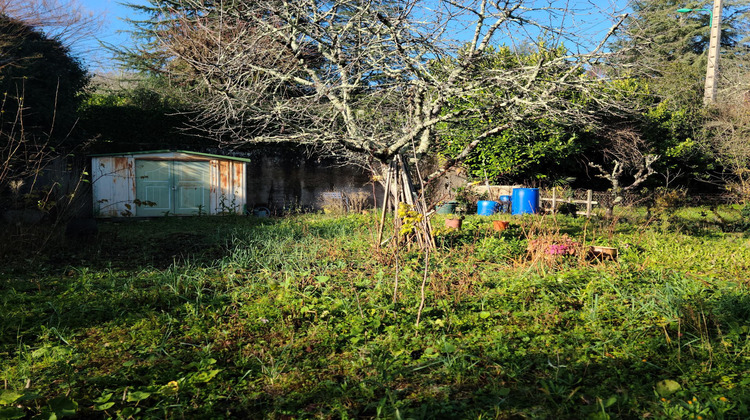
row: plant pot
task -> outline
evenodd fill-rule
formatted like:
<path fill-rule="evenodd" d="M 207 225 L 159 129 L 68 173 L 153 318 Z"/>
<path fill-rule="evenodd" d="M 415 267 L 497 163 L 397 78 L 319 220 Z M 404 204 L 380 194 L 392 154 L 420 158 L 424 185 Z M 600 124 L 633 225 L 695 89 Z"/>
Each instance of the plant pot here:
<path fill-rule="evenodd" d="M 494 220 L 493 223 L 493 227 L 495 231 L 501 232 L 507 229 L 509 225 L 509 221 Z"/>
<path fill-rule="evenodd" d="M 608 247 L 600 246 L 591 246 L 589 250 L 589 257 L 600 261 L 607 260 L 617 260 L 618 251 L 617 248 Z"/>
<path fill-rule="evenodd" d="M 262 218 L 266 218 L 270 216 L 270 210 L 265 207 L 255 207 L 252 212 L 255 217 Z"/>
<path fill-rule="evenodd" d="M 454 201 L 450 201 L 444 203 L 436 208 L 436 213 L 439 214 L 453 214 L 456 212 L 456 208 L 458 204 L 458 203 Z"/>
<path fill-rule="evenodd" d="M 445 219 L 445 226 L 448 228 L 459 230 L 461 228 L 462 220 L 463 219 Z"/>

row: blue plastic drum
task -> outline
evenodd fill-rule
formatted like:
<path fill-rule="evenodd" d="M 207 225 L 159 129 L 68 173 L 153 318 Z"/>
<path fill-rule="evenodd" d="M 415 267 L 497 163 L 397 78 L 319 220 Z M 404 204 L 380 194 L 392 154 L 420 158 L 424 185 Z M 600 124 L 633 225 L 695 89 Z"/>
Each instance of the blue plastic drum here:
<path fill-rule="evenodd" d="M 513 215 L 528 214 L 534 214 L 539 212 L 539 188 L 514 188 L 512 191 L 512 196 L 511 200 L 512 212 Z"/>
<path fill-rule="evenodd" d="M 488 216 L 495 214 L 498 210 L 500 203 L 493 201 L 483 201 L 477 201 L 477 215 Z"/>

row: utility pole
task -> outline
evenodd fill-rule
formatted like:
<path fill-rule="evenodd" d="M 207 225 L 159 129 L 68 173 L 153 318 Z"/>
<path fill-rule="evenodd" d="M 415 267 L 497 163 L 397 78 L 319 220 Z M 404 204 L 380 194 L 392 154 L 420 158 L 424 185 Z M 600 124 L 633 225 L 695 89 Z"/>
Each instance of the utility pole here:
<path fill-rule="evenodd" d="M 714 104 L 716 100 L 716 91 L 717 87 L 716 82 L 719 60 L 719 53 L 721 37 L 721 22 L 722 0 L 714 0 L 710 33 L 708 55 L 707 70 L 705 83 L 704 100 L 704 105 Z"/>

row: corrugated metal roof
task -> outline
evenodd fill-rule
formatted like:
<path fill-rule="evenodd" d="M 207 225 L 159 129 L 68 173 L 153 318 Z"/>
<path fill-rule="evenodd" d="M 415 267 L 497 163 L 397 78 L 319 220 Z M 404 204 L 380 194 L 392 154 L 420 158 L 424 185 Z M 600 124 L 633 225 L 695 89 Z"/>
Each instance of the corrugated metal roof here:
<path fill-rule="evenodd" d="M 103 157 L 120 156 L 139 155 L 161 153 L 181 153 L 214 158 L 231 160 L 245 162 L 249 163 L 252 159 L 231 156 L 211 154 L 199 152 L 180 150 L 153 150 L 149 151 L 142 151 L 119 153 L 93 154 L 89 157 Z"/>

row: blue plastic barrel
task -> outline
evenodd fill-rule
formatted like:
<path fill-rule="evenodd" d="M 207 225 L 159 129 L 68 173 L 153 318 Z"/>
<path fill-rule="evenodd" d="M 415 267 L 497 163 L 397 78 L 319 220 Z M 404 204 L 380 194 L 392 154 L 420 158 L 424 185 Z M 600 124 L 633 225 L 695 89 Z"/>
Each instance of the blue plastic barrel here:
<path fill-rule="evenodd" d="M 498 211 L 499 203 L 495 201 L 483 201 L 477 201 L 477 215 L 488 216 L 493 215 Z"/>
<path fill-rule="evenodd" d="M 511 206 L 513 215 L 538 213 L 539 209 L 539 188 L 513 188 L 512 193 Z"/>

